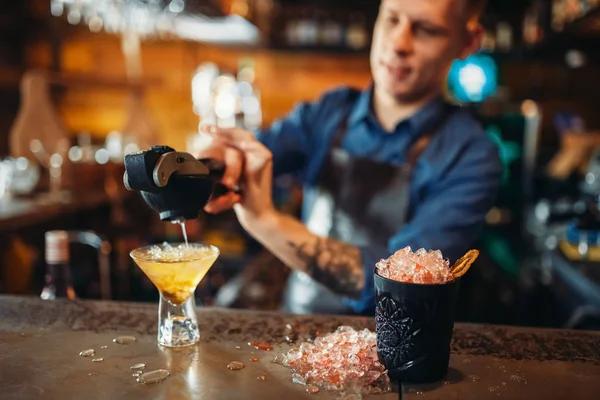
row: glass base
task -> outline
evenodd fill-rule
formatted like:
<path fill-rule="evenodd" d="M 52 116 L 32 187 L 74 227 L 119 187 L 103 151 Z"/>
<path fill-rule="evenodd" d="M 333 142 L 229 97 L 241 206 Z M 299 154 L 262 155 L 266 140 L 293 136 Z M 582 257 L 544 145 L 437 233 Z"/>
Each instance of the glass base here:
<path fill-rule="evenodd" d="M 197 323 L 194 294 L 192 294 L 183 304 L 174 304 L 160 296 L 159 310 L 158 343 L 163 346 L 168 347 L 183 347 L 192 345 L 198 342 L 200 338 L 200 334 Z"/>

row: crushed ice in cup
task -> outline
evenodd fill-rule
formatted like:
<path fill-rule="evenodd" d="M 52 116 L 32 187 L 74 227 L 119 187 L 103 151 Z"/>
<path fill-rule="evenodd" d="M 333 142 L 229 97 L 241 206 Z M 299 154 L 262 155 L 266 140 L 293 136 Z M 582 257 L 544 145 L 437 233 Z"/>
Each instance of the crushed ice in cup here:
<path fill-rule="evenodd" d="M 376 264 L 377 273 L 381 276 L 385 278 L 401 282 L 424 284 L 442 284 L 452 281 L 454 278 L 450 270 L 449 260 L 443 258 L 442 253 L 438 250 L 428 251 L 422 248 L 413 253 L 411 247 L 408 246 L 403 249 L 397 251 L 387 259 L 383 259 Z"/>
<path fill-rule="evenodd" d="M 306 385 L 307 389 L 318 388 L 326 390 L 352 390 L 367 394 L 388 392 L 390 388 L 390 381 L 384 366 L 379 362 L 376 347 L 376 333 L 366 329 L 358 331 L 348 326 L 341 326 L 334 332 L 317 337 L 313 343 L 305 342 L 293 348 L 286 353 L 276 357 L 275 362 L 292 369 L 292 381 L 297 384 Z"/>
<path fill-rule="evenodd" d="M 152 245 L 149 249 L 148 251 L 150 255 L 154 258 L 160 256 L 160 255 L 162 251 L 159 245 Z"/>

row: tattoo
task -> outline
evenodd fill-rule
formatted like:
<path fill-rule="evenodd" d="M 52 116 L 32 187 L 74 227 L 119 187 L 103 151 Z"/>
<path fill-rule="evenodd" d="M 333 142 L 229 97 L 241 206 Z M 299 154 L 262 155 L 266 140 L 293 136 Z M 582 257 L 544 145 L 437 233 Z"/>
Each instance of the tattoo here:
<path fill-rule="evenodd" d="M 295 243 L 288 242 L 296 251 L 296 255 L 307 264 L 304 272 L 320 283 L 327 287 L 338 294 L 354 298 L 360 297 L 364 284 L 364 272 L 360 250 L 354 246 L 330 239 L 322 238 L 318 238 L 315 242 L 304 243 L 299 245 Z"/>

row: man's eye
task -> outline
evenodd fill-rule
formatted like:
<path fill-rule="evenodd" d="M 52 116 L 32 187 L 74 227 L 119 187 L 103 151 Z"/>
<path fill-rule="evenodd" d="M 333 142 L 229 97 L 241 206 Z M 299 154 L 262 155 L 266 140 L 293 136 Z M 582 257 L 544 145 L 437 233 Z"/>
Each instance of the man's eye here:
<path fill-rule="evenodd" d="M 399 23 L 399 19 L 396 17 L 391 17 L 391 16 L 386 18 L 386 22 L 391 25 L 397 25 Z"/>
<path fill-rule="evenodd" d="M 414 33 L 419 35 L 428 36 L 435 36 L 439 34 L 438 30 L 432 28 L 419 25 L 418 25 L 413 28 Z"/>

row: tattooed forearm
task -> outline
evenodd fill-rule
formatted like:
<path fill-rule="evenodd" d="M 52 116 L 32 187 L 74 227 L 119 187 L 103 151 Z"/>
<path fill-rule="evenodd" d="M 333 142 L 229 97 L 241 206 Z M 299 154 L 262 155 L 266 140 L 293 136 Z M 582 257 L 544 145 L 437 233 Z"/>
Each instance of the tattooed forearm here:
<path fill-rule="evenodd" d="M 337 293 L 346 296 L 354 298 L 360 297 L 364 284 L 364 273 L 360 251 L 358 248 L 338 241 L 322 238 L 317 238 L 309 243 L 297 244 L 289 241 L 289 245 L 295 249 L 297 255 L 306 265 L 304 272 L 320 283 Z"/>
<path fill-rule="evenodd" d="M 360 300 L 365 283 L 361 252 L 358 248 L 341 242 L 316 236 L 308 230 L 302 222 L 291 216 L 276 212 L 251 221 L 246 221 L 245 227 L 251 235 L 289 267 L 295 270 L 305 272 L 315 280 L 340 295 Z"/>

